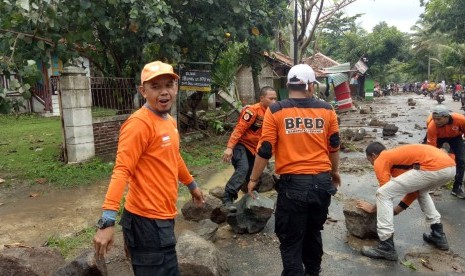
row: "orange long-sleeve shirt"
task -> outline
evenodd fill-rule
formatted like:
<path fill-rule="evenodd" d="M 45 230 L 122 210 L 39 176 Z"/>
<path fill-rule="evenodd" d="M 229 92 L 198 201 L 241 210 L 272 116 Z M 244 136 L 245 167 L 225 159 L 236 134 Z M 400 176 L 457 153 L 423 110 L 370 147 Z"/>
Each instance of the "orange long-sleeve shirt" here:
<path fill-rule="evenodd" d="M 238 143 L 243 144 L 251 153 L 256 154 L 256 148 L 260 137 L 262 132 L 262 127 L 264 115 L 266 110 L 260 103 L 256 103 L 256 104 L 246 107 L 242 110 L 238 120 L 238 122 L 231 135 L 227 145 L 228 148 L 233 148 Z"/>
<path fill-rule="evenodd" d="M 176 203 L 178 192 L 178 180 L 185 184 L 190 184 L 193 180 L 180 154 L 179 148 L 180 144 L 179 136 L 175 122 L 171 116 L 162 118 L 144 107 L 137 111 L 122 125 L 119 138 L 116 161 L 111 180 L 103 206 L 103 210 L 118 210 L 127 183 L 129 187 L 126 198 L 125 208 L 132 213 L 148 218 L 171 219 L 177 215 Z"/>
<path fill-rule="evenodd" d="M 413 164 L 418 164 L 420 170 L 429 171 L 434 171 L 453 166 L 455 166 L 455 161 L 446 153 L 440 149 L 429 145 L 417 144 L 410 144 L 397 147 L 393 149 L 382 151 L 374 163 L 374 170 L 380 186 L 382 186 L 391 180 L 391 177 L 395 177 L 400 175 L 410 169 L 412 169 Z M 418 197 L 419 193 L 417 191 L 406 195 L 401 201 L 408 206 Z"/>
<path fill-rule="evenodd" d="M 266 111 L 263 126 L 262 134 L 257 149 L 266 141 L 271 144 L 275 157 L 275 169 L 277 174 L 316 174 L 331 171 L 332 164 L 329 158 L 329 153 L 339 151 L 339 142 L 337 116 L 331 105 L 325 102 L 312 98 L 293 99 L 295 98 L 273 103 Z"/>
<path fill-rule="evenodd" d="M 449 121 L 445 126 L 441 127 L 437 127 L 435 122 L 433 120 L 431 114 L 427 120 L 427 144 L 437 147 L 437 138 L 452 138 L 463 135 L 465 132 L 465 116 L 457 113 L 451 113 Z"/>

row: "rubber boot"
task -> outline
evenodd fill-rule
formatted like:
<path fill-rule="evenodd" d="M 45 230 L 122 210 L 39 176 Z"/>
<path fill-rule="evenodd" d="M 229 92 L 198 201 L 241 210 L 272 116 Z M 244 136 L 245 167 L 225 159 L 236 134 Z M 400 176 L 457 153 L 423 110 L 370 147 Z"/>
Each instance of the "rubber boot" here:
<path fill-rule="evenodd" d="M 423 236 L 424 241 L 433 245 L 437 248 L 441 250 L 448 250 L 449 246 L 444 232 L 443 231 L 443 226 L 441 223 L 431 224 L 431 230 L 432 230 L 430 234 L 424 233 Z"/>
<path fill-rule="evenodd" d="M 396 261 L 398 260 L 398 256 L 394 245 L 393 236 L 390 237 L 390 238 L 384 241 L 380 241 L 377 246 L 373 247 L 370 247 L 364 246 L 361 251 L 362 255 L 366 256 L 370 258 L 379 259 L 384 259 L 392 261 Z"/>

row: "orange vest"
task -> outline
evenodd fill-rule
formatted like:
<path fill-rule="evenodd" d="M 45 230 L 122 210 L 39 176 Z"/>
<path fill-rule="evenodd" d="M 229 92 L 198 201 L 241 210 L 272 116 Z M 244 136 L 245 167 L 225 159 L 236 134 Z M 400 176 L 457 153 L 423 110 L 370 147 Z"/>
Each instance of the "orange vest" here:
<path fill-rule="evenodd" d="M 178 194 L 178 180 L 185 184 L 190 184 L 193 180 L 180 154 L 180 143 L 178 131 L 175 122 L 172 117 L 162 118 L 144 107 L 137 111 L 122 125 L 119 138 L 117 155 L 115 165 L 103 206 L 103 210 L 118 210 L 127 183 L 129 187 L 126 198 L 125 207 L 129 212 L 148 218 L 171 219 L 177 215 L 176 203 Z"/>
<path fill-rule="evenodd" d="M 277 174 L 315 174 L 330 171 L 332 166 L 329 157 L 329 152 L 335 152 L 339 150 L 339 145 L 332 147 L 330 143 L 330 139 L 331 135 L 339 133 L 339 129 L 337 121 L 337 116 L 331 105 L 315 98 L 303 98 L 301 99 L 289 99 L 272 104 L 266 111 L 263 126 L 262 134 L 257 148 L 260 148 L 264 141 L 270 142 L 275 156 L 275 169 Z"/>
<path fill-rule="evenodd" d="M 409 145 L 404 145 L 388 150 L 382 151 L 374 163 L 374 170 L 380 186 L 382 186 L 391 180 L 391 177 L 395 177 L 400 175 L 408 170 L 412 169 L 413 164 L 419 165 L 419 169 L 426 171 L 435 171 L 449 167 L 455 166 L 455 161 L 446 153 L 440 149 L 429 145 L 417 144 L 411 144 Z M 410 205 L 418 196 L 418 192 L 414 192 L 406 195 L 402 200 L 406 205 Z"/>
<path fill-rule="evenodd" d="M 437 146 L 437 138 L 452 138 L 463 135 L 465 131 L 465 116 L 457 113 L 450 113 L 450 119 L 449 123 L 442 127 L 437 127 L 433 119 L 432 120 L 432 115 L 429 115 L 427 122 L 427 144 Z"/>
<path fill-rule="evenodd" d="M 243 108 L 239 117 L 238 122 L 231 135 L 227 145 L 228 148 L 233 148 L 238 143 L 243 144 L 251 153 L 256 154 L 256 148 L 260 137 L 262 132 L 262 127 L 265 109 L 260 103 L 256 103 L 256 104 L 249 106 Z"/>

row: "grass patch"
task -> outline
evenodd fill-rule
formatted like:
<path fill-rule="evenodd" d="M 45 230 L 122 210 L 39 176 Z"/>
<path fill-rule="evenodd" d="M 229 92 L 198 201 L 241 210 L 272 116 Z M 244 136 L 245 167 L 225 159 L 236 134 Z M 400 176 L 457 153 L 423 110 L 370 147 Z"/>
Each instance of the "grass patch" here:
<path fill-rule="evenodd" d="M 62 141 L 61 122 L 59 118 L 47 118 L 34 115 L 26 115 L 16 116 L 2 115 L 0 118 L 0 154 L 0 173 L 6 175 L 8 171 L 8 178 L 20 179 L 29 184 L 33 183 L 40 180 L 41 183 L 51 183 L 58 186 L 69 187 L 89 184 L 99 180 L 109 178 L 114 163 L 105 163 L 96 158 L 83 164 L 66 165 L 61 160 L 61 149 Z"/>
<path fill-rule="evenodd" d="M 68 237 L 64 237 L 62 238 L 54 236 L 47 238 L 46 244 L 48 247 L 57 248 L 66 259 L 75 257 L 79 254 L 81 250 L 87 248 L 92 247 L 91 243 L 96 232 L 96 229 L 93 227 L 89 227 L 79 232 L 72 236 Z"/>
<path fill-rule="evenodd" d="M 221 168 L 224 164 L 222 160 L 223 153 L 226 147 L 226 143 L 229 136 L 222 135 L 220 136 L 212 136 L 208 138 L 197 141 L 186 143 L 181 144 L 181 155 L 189 169 L 194 170 L 194 171 L 198 168 L 209 166 L 213 165 L 213 169 L 217 168 Z"/>
<path fill-rule="evenodd" d="M 114 116 L 118 114 L 118 110 L 116 109 L 107 108 L 94 106 L 92 108 L 92 117 L 103 117 Z"/>
<path fill-rule="evenodd" d="M 452 180 L 448 181 L 445 185 L 446 189 L 448 190 L 452 190 L 453 188 L 454 180 Z"/>
<path fill-rule="evenodd" d="M 63 142 L 60 118 L 53 117 L 49 118 L 28 114 L 18 116 L 0 115 L 0 157 L 0 178 L 4 178 L 8 186 L 11 179 L 20 180 L 26 184 L 43 183 L 50 183 L 59 187 L 85 186 L 98 181 L 109 179 L 114 165 L 114 162 L 104 162 L 97 158 L 81 164 L 65 164 L 61 161 L 62 141 Z M 229 134 L 218 136 L 212 135 L 200 141 L 181 144 L 181 153 L 188 167 L 199 182 L 205 180 L 212 173 L 229 166 L 221 161 Z"/>

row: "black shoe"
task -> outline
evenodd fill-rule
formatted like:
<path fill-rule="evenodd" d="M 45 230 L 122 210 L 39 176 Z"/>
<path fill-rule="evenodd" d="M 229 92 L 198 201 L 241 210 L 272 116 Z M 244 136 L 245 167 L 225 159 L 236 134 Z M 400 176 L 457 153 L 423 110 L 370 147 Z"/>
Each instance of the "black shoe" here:
<path fill-rule="evenodd" d="M 392 235 L 390 238 L 384 241 L 380 241 L 378 245 L 374 247 L 370 247 L 364 246 L 361 251 L 362 255 L 366 256 L 370 258 L 379 259 L 384 259 L 392 261 L 396 261 L 398 260 L 398 256 L 394 246 L 393 237 Z"/>
<path fill-rule="evenodd" d="M 229 212 L 236 212 L 237 210 L 237 209 L 234 205 L 234 198 L 228 194 L 225 194 L 222 199 L 223 207 Z"/>
<path fill-rule="evenodd" d="M 460 199 L 465 199 L 465 194 L 460 188 L 458 189 L 454 189 L 451 191 L 451 195 L 455 196 Z"/>
<path fill-rule="evenodd" d="M 424 241 L 433 245 L 437 248 L 441 250 L 448 250 L 449 246 L 444 232 L 443 231 L 443 226 L 441 223 L 431 224 L 431 230 L 432 230 L 430 234 L 424 233 L 423 236 Z"/>

